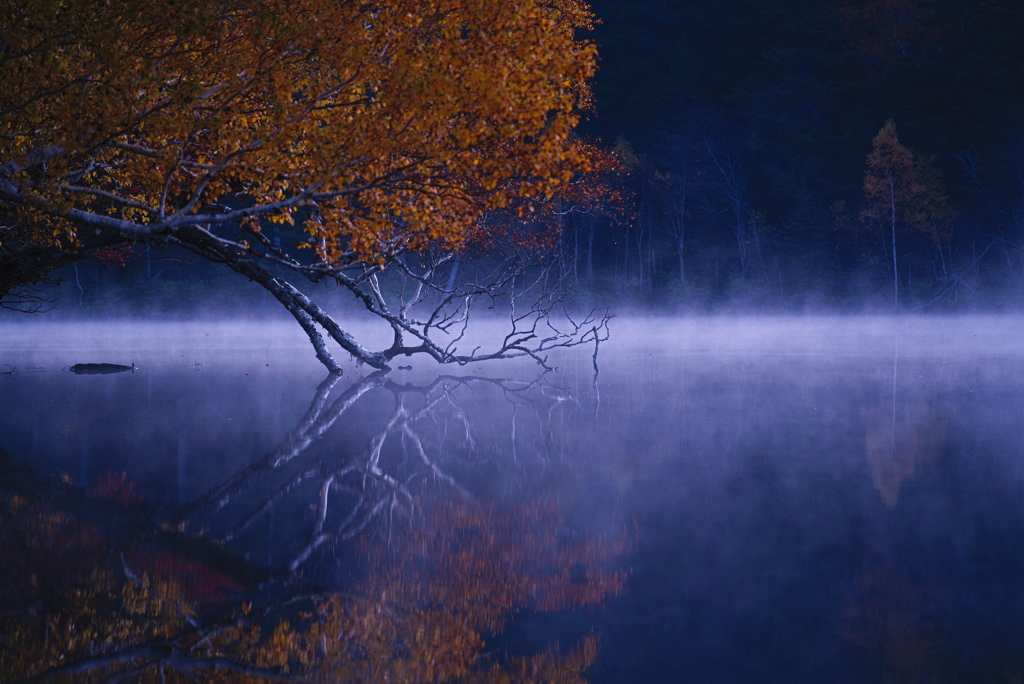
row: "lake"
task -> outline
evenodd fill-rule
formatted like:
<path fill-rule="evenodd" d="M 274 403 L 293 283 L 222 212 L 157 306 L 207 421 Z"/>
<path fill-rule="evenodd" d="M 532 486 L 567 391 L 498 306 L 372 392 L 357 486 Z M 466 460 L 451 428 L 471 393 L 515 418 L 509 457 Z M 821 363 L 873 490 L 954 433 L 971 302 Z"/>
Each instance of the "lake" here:
<path fill-rule="evenodd" d="M 95 679 L 231 672 L 249 675 L 318 673 L 339 680 L 543 680 L 610 682 L 1020 682 L 1024 669 L 1024 318 L 1009 316 L 907 316 L 894 317 L 617 317 L 595 363 L 591 346 L 551 355 L 552 373 L 520 360 L 446 369 L 416 357 L 387 375 L 353 365 L 341 376 L 327 376 L 298 327 L 284 322 L 0 322 L 0 447 L 3 464 L 0 553 L 0 673 L 15 681 L 50 672 Z M 76 364 L 128 365 L 124 372 L 71 372 Z"/>

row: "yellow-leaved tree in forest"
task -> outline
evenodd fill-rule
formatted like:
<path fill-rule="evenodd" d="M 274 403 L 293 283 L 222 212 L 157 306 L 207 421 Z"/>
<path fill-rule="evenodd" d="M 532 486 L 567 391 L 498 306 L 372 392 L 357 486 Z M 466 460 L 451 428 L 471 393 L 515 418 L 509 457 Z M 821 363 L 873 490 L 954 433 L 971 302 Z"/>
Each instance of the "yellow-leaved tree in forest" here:
<path fill-rule="evenodd" d="M 866 161 L 863 216 L 869 228 L 879 229 L 891 248 L 891 259 L 894 308 L 899 306 L 899 274 L 897 248 L 899 233 L 916 232 L 926 236 L 935 248 L 945 270 L 944 250 L 948 249 L 952 233 L 952 222 L 956 215 L 943 189 L 941 175 L 936 169 L 932 159 L 920 156 L 901 144 L 897 136 L 895 122 L 889 119 L 872 141 L 872 150 Z"/>
<path fill-rule="evenodd" d="M 374 3 L 314 0 L 183 2 L 14 0 L 0 8 L 0 244 L 6 277 L 0 279 L 0 295 L 98 246 L 137 241 L 175 245 L 237 271 L 270 291 L 304 327 L 324 365 L 338 370 L 320 331 L 362 362 L 383 369 L 395 355 L 423 352 L 444 363 L 529 354 L 542 361 L 545 348 L 596 339 L 606 319 L 575 320 L 555 334 L 537 336 L 536 325 L 559 307 L 558 297 L 543 296 L 511 316 L 512 332 L 491 351 L 466 353 L 433 337 L 462 321 L 474 297 L 499 298 L 511 288 L 522 292 L 530 232 L 524 227 L 497 261 L 503 266 L 459 284 L 454 278 L 459 252 L 468 242 L 487 245 L 489 227 L 557 205 L 560 188 L 580 182 L 595 152 L 571 136 L 591 97 L 587 82 L 595 67 L 595 47 L 576 35 L 594 20 L 581 0 L 384 0 Z M 366 349 L 287 279 L 338 282 L 394 329 L 394 343 L 382 352 Z M 405 278 L 409 299 L 389 301 L 381 277 Z M 285 240 L 267 237 L 267 226 L 284 227 Z"/>

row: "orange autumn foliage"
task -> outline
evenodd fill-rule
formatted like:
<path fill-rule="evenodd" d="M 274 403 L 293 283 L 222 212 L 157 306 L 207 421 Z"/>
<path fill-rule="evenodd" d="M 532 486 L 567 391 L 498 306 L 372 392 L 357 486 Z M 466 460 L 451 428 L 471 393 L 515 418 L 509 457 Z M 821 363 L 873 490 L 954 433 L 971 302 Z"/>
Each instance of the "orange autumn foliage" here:
<path fill-rule="evenodd" d="M 509 246 L 518 251 L 542 253 L 552 250 L 563 236 L 565 217 L 570 214 L 587 214 L 621 220 L 625 217 L 630 194 L 624 184 L 626 173 L 622 156 L 617 150 L 607 149 L 588 139 L 574 140 L 575 147 L 586 161 L 587 169 L 585 173 L 572 173 L 566 161 L 560 174 L 571 178 L 568 182 L 560 183 L 544 197 L 514 197 L 503 210 L 490 213 L 466 232 L 465 251 L 471 253 L 492 251 L 496 246 Z"/>
<path fill-rule="evenodd" d="M 582 683 L 597 654 L 597 635 L 583 635 L 567 653 L 556 644 L 536 653 L 497 653 L 489 643 L 518 612 L 596 607 L 622 590 L 626 573 L 611 566 L 626 547 L 621 537 L 608 541 L 591 534 L 569 532 L 554 502 L 544 500 L 514 504 L 425 501 L 418 520 L 386 537 L 363 543 L 367 574 L 346 590 L 271 602 L 257 608 L 248 600 L 225 612 L 242 587 L 236 581 L 195 560 L 163 551 L 134 548 L 123 554 L 107 545 L 100 530 L 79 521 L 75 516 L 13 494 L 0 496 L 0 604 L 9 608 L 0 615 L 0 677 L 4 681 L 44 680 L 98 682 L 122 677 L 139 682 L 254 682 L 269 681 Z"/>
<path fill-rule="evenodd" d="M 867 168 L 864 180 L 864 217 L 877 225 L 891 223 L 898 228 L 911 229 L 927 236 L 936 248 L 945 245 L 951 237 L 952 224 L 957 212 L 951 207 L 943 186 L 941 173 L 936 169 L 933 158 L 919 156 L 901 144 L 897 136 L 895 123 L 890 118 L 873 140 L 871 153 L 867 157 Z"/>
<path fill-rule="evenodd" d="M 611 543 L 585 534 L 562 539 L 557 532 L 565 524 L 553 503 L 541 500 L 510 507 L 492 503 L 475 504 L 444 500 L 426 504 L 423 521 L 396 535 L 389 544 L 375 543 L 364 550 L 369 565 L 367 577 L 354 588 L 355 600 L 337 594 L 320 603 L 304 624 L 280 628 L 276 637 L 294 647 L 276 649 L 281 660 L 259 660 L 260 666 L 287 665 L 286 657 L 295 658 L 294 639 L 305 645 L 305 666 L 320 661 L 314 669 L 323 681 L 375 682 L 548 682 L 583 683 L 585 671 L 597 657 L 597 636 L 585 636 L 573 650 L 562 654 L 556 646 L 540 653 L 496 659 L 484 656 L 488 640 L 501 633 L 515 614 L 526 609 L 547 612 L 570 608 L 596 607 L 622 590 L 626 575 L 608 566 L 626 547 L 621 538 Z"/>
<path fill-rule="evenodd" d="M 186 587 L 180 576 L 157 577 L 143 574 L 128 579 L 121 558 L 107 545 L 100 530 L 73 515 L 17 495 L 0 495 L 0 588 L 0 682 L 29 680 L 47 671 L 106 653 L 126 650 L 151 641 L 172 639 L 182 633 L 196 614 L 196 606 L 185 599 Z M 105 669 L 98 666 L 96 676 L 74 676 L 73 681 L 97 681 Z"/>
<path fill-rule="evenodd" d="M 381 261 L 391 255 L 430 244 L 456 248 L 484 213 L 523 198 L 543 199 L 588 167 L 587 153 L 570 135 L 591 96 L 587 83 L 595 68 L 595 47 L 575 35 L 592 24 L 592 14 L 581 0 L 383 0 L 374 4 L 299 0 L 149 3 L 134 0 L 74 4 L 60 0 L 14 0 L 0 9 L 0 200 L 33 228 L 35 241 L 70 249 L 84 228 L 134 239 L 188 242 L 189 231 L 207 231 L 218 225 L 302 222 L 307 245 L 325 265 Z"/>

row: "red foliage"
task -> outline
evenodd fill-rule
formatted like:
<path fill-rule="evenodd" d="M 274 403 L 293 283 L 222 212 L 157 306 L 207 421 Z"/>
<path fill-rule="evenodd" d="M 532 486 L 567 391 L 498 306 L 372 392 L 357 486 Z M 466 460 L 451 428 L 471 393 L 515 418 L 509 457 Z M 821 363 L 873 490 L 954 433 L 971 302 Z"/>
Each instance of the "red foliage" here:
<path fill-rule="evenodd" d="M 509 191 L 509 201 L 501 210 L 493 211 L 466 234 L 465 251 L 472 253 L 486 253 L 498 247 L 508 247 L 526 252 L 542 253 L 550 251 L 560 241 L 566 217 L 572 214 L 588 214 L 618 220 L 626 217 L 627 193 L 624 181 L 626 173 L 621 155 L 615 150 L 609 150 L 587 139 L 577 139 L 574 149 L 577 154 L 572 160 L 582 162 L 583 169 L 570 170 L 567 162 L 563 173 L 564 181 L 554 182 L 546 197 L 516 197 Z"/>
<path fill-rule="evenodd" d="M 126 471 L 119 473 L 109 472 L 102 475 L 88 487 L 87 494 L 93 497 L 119 503 L 125 506 L 133 506 L 139 504 L 143 499 L 143 495 L 136 490 L 136 484 L 126 480 Z"/>
<path fill-rule="evenodd" d="M 137 574 L 145 574 L 158 581 L 177 581 L 182 587 L 182 599 L 188 602 L 214 604 L 223 604 L 231 595 L 244 591 L 244 587 L 238 581 L 199 562 L 168 552 L 158 552 L 152 553 L 139 550 L 129 554 L 128 563 Z"/>
<path fill-rule="evenodd" d="M 101 265 L 106 268 L 123 268 L 126 264 L 127 259 L 135 254 L 132 243 L 124 242 L 113 246 L 99 249 L 91 253 L 90 257 Z"/>

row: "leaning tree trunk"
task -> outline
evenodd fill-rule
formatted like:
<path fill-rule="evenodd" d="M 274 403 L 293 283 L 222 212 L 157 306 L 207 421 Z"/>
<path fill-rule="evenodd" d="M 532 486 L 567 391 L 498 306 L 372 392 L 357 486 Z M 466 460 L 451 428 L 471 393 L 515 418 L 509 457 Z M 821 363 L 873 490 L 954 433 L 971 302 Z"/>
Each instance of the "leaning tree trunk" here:
<path fill-rule="evenodd" d="M 295 318 L 306 333 L 313 345 L 317 358 L 332 372 L 341 372 L 341 367 L 335 360 L 327 349 L 323 338 L 315 326 L 319 325 L 346 351 L 358 360 L 378 369 L 389 369 L 385 357 L 378 353 L 371 352 L 358 344 L 352 336 L 342 330 L 332 318 L 304 294 L 288 282 L 275 276 L 261 267 L 248 262 L 234 262 L 227 264 L 234 270 L 261 285 L 277 299 Z"/>

